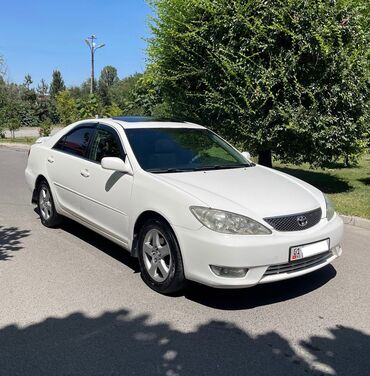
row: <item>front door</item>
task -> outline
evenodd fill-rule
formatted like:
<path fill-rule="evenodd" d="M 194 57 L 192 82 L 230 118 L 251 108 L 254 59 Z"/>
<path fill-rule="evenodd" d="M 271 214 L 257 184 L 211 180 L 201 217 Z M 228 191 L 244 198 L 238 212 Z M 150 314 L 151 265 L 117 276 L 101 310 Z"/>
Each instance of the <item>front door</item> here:
<path fill-rule="evenodd" d="M 88 160 L 85 161 L 84 168 L 86 172 L 81 193 L 80 204 L 81 215 L 101 230 L 111 236 L 127 244 L 129 235 L 128 228 L 129 218 L 128 218 L 133 180 L 133 176 L 116 171 L 106 170 L 101 167 L 101 160 L 105 157 L 117 157 L 125 160 L 126 156 L 124 152 L 120 138 L 116 130 L 109 126 L 99 124 L 96 131 L 90 147 Z"/>

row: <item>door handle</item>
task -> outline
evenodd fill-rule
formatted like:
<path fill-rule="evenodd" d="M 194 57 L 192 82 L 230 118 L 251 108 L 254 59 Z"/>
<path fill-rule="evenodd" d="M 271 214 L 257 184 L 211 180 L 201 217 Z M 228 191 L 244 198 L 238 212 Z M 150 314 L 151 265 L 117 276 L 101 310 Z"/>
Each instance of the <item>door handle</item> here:
<path fill-rule="evenodd" d="M 51 156 L 50 155 L 47 159 L 47 160 L 49 163 L 53 163 L 54 162 L 54 158 Z"/>
<path fill-rule="evenodd" d="M 80 171 L 80 173 L 83 177 L 87 177 L 86 178 L 90 176 L 90 174 L 87 169 L 84 169 Z"/>

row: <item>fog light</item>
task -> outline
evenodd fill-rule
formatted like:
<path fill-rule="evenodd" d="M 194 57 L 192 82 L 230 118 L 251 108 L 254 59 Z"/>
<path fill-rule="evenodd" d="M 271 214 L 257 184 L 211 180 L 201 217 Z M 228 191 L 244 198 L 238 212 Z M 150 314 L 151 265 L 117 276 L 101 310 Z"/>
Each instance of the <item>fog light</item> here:
<path fill-rule="evenodd" d="M 242 268 L 226 267 L 220 266 L 210 265 L 210 267 L 214 274 L 218 275 L 217 276 L 233 278 L 244 278 L 248 270 L 248 268 Z"/>

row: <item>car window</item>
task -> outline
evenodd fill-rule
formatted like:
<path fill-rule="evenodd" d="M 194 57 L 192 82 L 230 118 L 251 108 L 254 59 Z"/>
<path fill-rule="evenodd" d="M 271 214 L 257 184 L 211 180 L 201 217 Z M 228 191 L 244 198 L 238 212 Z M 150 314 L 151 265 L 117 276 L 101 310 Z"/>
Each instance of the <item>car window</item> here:
<path fill-rule="evenodd" d="M 219 137 L 207 129 L 179 128 L 135 128 L 133 129 L 126 129 L 126 134 L 137 159 L 142 168 L 151 172 L 172 172 L 180 170 L 184 171 L 248 167 L 252 165 L 234 149 Z"/>
<path fill-rule="evenodd" d="M 83 157 L 86 153 L 89 143 L 91 137 L 94 130 L 92 127 L 81 127 L 68 134 L 60 141 L 64 140 L 63 144 L 57 143 L 55 146 L 56 149 L 61 150 L 67 153 L 74 155 Z"/>
<path fill-rule="evenodd" d="M 64 143 L 66 138 L 66 136 L 63 136 L 54 146 L 53 148 L 57 150 L 63 150 Z"/>
<path fill-rule="evenodd" d="M 98 128 L 95 135 L 94 140 L 91 145 L 90 154 L 89 159 L 96 162 L 100 163 L 103 157 L 116 157 L 124 159 L 123 153 L 121 152 L 121 148 L 119 142 L 119 140 L 113 132 L 106 129 L 102 129 Z"/>

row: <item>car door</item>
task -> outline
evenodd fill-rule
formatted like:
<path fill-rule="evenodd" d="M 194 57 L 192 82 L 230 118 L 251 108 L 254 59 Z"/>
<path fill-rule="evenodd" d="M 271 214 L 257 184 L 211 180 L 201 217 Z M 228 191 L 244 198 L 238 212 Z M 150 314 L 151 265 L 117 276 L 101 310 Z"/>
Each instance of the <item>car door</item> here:
<path fill-rule="evenodd" d="M 93 139 L 89 148 L 89 160 L 85 160 L 83 167 L 87 173 L 87 176 L 82 176 L 83 183 L 82 194 L 80 198 L 80 204 L 81 214 L 91 223 L 107 234 L 127 244 L 128 234 L 128 212 L 130 205 L 131 194 L 133 182 L 133 176 L 121 172 L 102 169 L 101 164 L 102 157 L 117 157 L 123 160 L 127 159 L 121 140 L 117 131 L 112 127 L 107 125 L 99 124 L 97 128 Z"/>
<path fill-rule="evenodd" d="M 74 128 L 60 139 L 53 148 L 51 148 L 47 156 L 47 171 L 52 188 L 58 202 L 62 209 L 68 213 L 79 216 L 81 215 L 80 208 L 80 197 L 83 186 L 83 176 L 85 173 L 84 169 L 86 165 L 86 159 L 89 145 L 95 131 L 96 124 L 84 124 Z"/>

